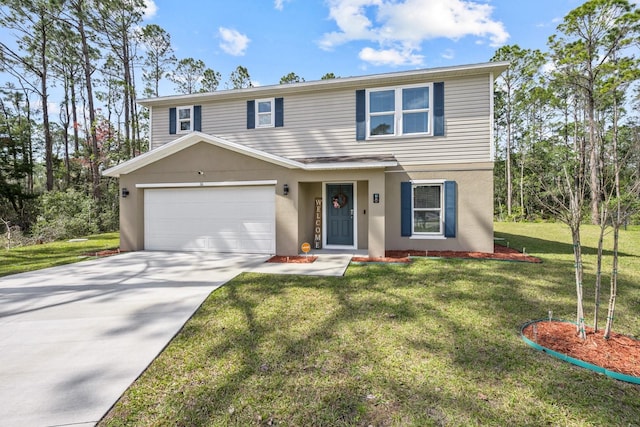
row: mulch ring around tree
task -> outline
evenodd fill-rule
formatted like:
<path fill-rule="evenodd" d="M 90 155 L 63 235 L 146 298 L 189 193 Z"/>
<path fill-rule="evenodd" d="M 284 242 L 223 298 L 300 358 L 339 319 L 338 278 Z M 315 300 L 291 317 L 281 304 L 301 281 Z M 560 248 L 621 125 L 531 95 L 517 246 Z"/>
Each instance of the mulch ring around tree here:
<path fill-rule="evenodd" d="M 579 339 L 574 323 L 554 320 L 550 321 L 546 320 L 529 324 L 521 331 L 524 336 L 538 345 L 573 358 L 617 373 L 640 378 L 640 341 L 624 335 L 612 333 L 609 339 L 605 339 L 603 330 L 594 333 L 593 328 L 586 327 L 586 340 Z"/>
<path fill-rule="evenodd" d="M 407 250 L 399 251 L 397 250 L 385 252 L 385 257 L 378 257 L 374 258 L 368 257 L 353 257 L 352 262 L 378 262 L 407 263 L 411 262 L 411 257 L 457 258 L 468 259 L 481 259 L 498 260 L 513 261 L 535 263 L 543 262 L 538 258 L 511 248 L 502 245 L 494 244 L 494 253 L 462 251 L 425 251 Z"/>

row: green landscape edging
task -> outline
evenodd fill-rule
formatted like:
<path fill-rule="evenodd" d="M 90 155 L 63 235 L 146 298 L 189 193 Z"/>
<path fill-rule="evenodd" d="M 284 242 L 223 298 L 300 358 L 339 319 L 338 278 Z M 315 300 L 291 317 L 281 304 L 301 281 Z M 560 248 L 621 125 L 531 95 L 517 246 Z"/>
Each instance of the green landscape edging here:
<path fill-rule="evenodd" d="M 520 329 L 520 336 L 525 343 L 535 349 L 543 352 L 559 359 L 583 368 L 591 370 L 595 372 L 600 373 L 612 378 L 619 380 L 636 384 L 640 384 L 640 377 L 620 373 L 608 370 L 600 366 L 594 365 L 547 348 L 536 343 L 525 336 L 523 332 L 526 327 L 532 324 L 544 321 L 548 321 L 550 319 L 537 319 L 525 323 Z M 576 324 L 569 321 L 557 319 L 551 319 L 552 321 L 556 321 Z"/>

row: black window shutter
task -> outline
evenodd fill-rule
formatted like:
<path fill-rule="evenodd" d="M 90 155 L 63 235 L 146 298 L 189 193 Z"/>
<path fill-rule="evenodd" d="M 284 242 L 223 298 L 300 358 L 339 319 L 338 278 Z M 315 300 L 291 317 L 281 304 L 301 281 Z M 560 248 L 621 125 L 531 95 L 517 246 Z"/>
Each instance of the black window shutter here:
<path fill-rule="evenodd" d="M 247 129 L 254 129 L 255 127 L 255 100 L 251 100 L 247 101 Z"/>
<path fill-rule="evenodd" d="M 401 236 L 412 236 L 412 186 L 411 182 L 401 182 L 401 204 Z"/>
<path fill-rule="evenodd" d="M 366 94 L 365 90 L 356 90 L 356 140 L 366 140 Z"/>
<path fill-rule="evenodd" d="M 437 82 L 433 84 L 434 97 L 433 98 L 434 102 L 433 121 L 434 119 L 433 136 L 444 136 L 445 131 L 444 110 L 444 82 Z"/>
<path fill-rule="evenodd" d="M 284 125 L 284 111 L 283 98 L 275 98 L 275 127 L 283 127 Z"/>
<path fill-rule="evenodd" d="M 193 129 L 195 131 L 201 131 L 201 106 L 197 105 L 193 107 L 194 118 Z"/>
<path fill-rule="evenodd" d="M 174 107 L 169 109 L 169 133 L 172 134 L 176 134 L 177 123 L 176 122 L 176 108 Z"/>
<path fill-rule="evenodd" d="M 456 237 L 456 213 L 457 189 L 455 181 L 445 181 L 444 186 L 445 205 L 444 232 L 445 237 Z"/>

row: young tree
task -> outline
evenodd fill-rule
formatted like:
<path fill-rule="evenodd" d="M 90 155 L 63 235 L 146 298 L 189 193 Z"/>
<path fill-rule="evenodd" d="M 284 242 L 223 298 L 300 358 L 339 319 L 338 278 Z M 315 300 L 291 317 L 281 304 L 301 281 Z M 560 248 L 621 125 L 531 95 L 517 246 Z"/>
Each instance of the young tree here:
<path fill-rule="evenodd" d="M 603 92 L 613 95 L 611 106 L 612 112 L 611 142 L 610 151 L 606 157 L 610 160 L 610 166 L 604 170 L 610 170 L 613 176 L 613 187 L 604 194 L 610 195 L 604 201 L 611 213 L 611 226 L 613 230 L 613 243 L 612 264 L 610 280 L 610 291 L 604 337 L 609 338 L 612 331 L 618 288 L 619 248 L 619 235 L 620 229 L 628 220 L 628 216 L 640 210 L 640 175 L 637 170 L 629 170 L 630 161 L 633 153 L 640 153 L 640 140 L 635 132 L 629 132 L 629 127 L 624 127 L 620 133 L 619 119 L 623 110 L 619 106 L 624 103 L 626 90 L 632 83 L 640 78 L 640 72 L 637 59 L 626 58 L 620 61 L 613 61 L 615 72 L 603 88 Z M 596 293 L 596 310 L 594 316 L 594 329 L 597 330 L 599 297 L 599 292 Z M 600 266 L 601 251 L 599 251 L 599 265 Z"/>
<path fill-rule="evenodd" d="M 557 125 L 558 131 L 555 143 L 548 147 L 551 151 L 547 164 L 538 164 L 539 169 L 532 172 L 539 176 L 542 193 L 538 196 L 540 202 L 561 221 L 567 224 L 571 232 L 573 246 L 574 264 L 574 272 L 576 291 L 576 329 L 581 338 L 586 338 L 583 295 L 584 275 L 581 235 L 581 226 L 587 187 L 585 176 L 585 148 L 586 142 L 579 122 L 581 98 L 567 90 L 566 96 L 560 98 L 556 101 L 562 112 L 561 121 Z M 556 74 L 552 84 L 562 88 L 564 83 L 562 75 Z"/>
<path fill-rule="evenodd" d="M 563 203 L 560 197 L 555 198 L 557 212 L 564 212 L 564 220 L 571 229 L 574 249 L 577 297 L 577 328 L 581 338 L 585 337 L 584 329 L 582 253 L 580 234 L 580 222 L 582 218 L 586 192 L 590 191 L 589 209 L 592 221 L 601 226 L 596 269 L 594 327 L 597 328 L 603 249 L 604 231 L 608 224 L 611 201 L 620 194 L 618 179 L 614 178 L 619 168 L 617 150 L 618 139 L 617 134 L 619 114 L 618 101 L 619 93 L 618 86 L 608 87 L 612 76 L 623 74 L 637 80 L 637 59 L 622 56 L 633 41 L 638 39 L 640 15 L 626 0 L 590 0 L 569 13 L 558 28 L 562 36 L 553 35 L 549 41 L 555 68 L 554 81 L 561 97 L 574 100 L 573 109 L 574 146 L 564 163 L 581 165 L 573 168 L 575 178 L 563 168 L 566 184 L 562 192 L 571 203 Z M 614 171 L 613 187 L 607 182 L 610 169 Z M 606 134 L 612 134 L 612 149 L 607 145 Z M 614 267 L 617 271 L 617 249 L 614 249 Z M 616 280 L 615 269 L 611 281 Z M 616 287 L 612 285 L 612 296 Z M 616 301 L 613 297 L 609 306 Z"/>

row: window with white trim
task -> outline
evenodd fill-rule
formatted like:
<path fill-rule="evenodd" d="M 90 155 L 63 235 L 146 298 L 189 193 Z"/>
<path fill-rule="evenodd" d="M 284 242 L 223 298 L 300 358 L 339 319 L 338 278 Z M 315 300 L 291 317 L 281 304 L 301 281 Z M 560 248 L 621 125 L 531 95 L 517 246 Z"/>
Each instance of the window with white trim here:
<path fill-rule="evenodd" d="M 275 101 L 274 97 L 269 99 L 264 99 L 256 100 L 256 106 L 255 111 L 256 117 L 255 119 L 256 127 L 260 128 L 263 127 L 275 127 Z"/>
<path fill-rule="evenodd" d="M 373 138 L 395 136 L 428 135 L 432 133 L 431 127 L 432 117 L 432 84 L 423 84 L 419 85 L 405 86 L 394 88 L 367 89 L 366 106 L 367 138 Z"/>
<path fill-rule="evenodd" d="M 442 183 L 418 183 L 412 185 L 412 234 L 439 235 L 443 234 L 444 216 L 444 192 Z"/>
<path fill-rule="evenodd" d="M 193 106 L 186 106 L 182 107 L 177 107 L 176 111 L 177 121 L 177 133 L 190 133 L 193 129 Z"/>

